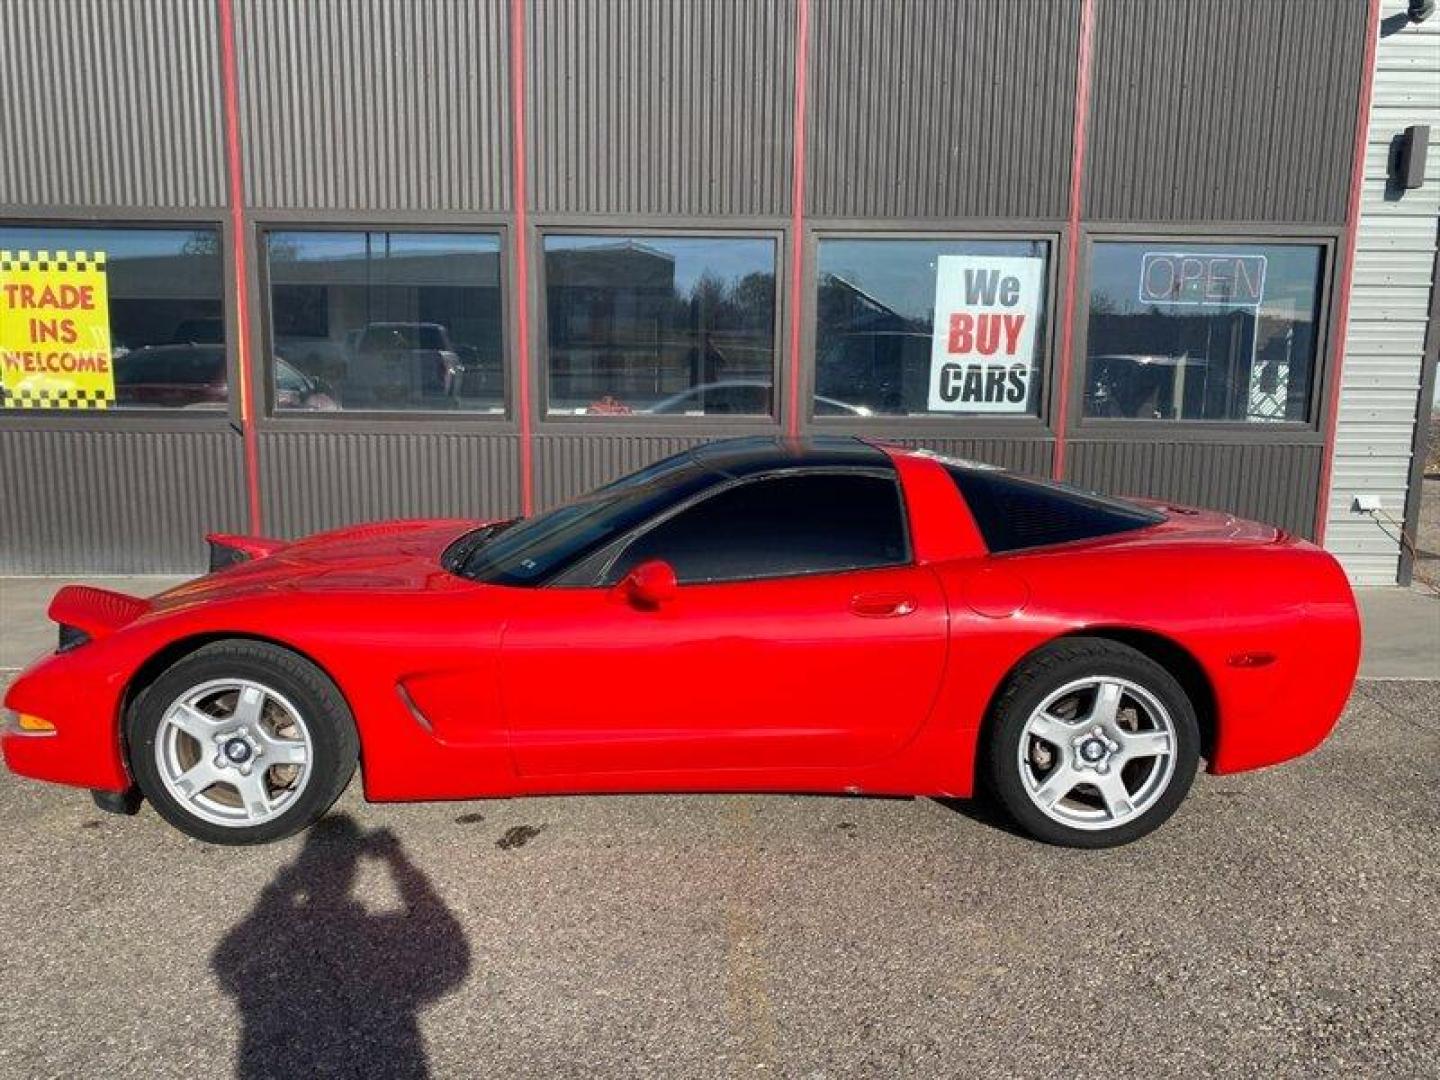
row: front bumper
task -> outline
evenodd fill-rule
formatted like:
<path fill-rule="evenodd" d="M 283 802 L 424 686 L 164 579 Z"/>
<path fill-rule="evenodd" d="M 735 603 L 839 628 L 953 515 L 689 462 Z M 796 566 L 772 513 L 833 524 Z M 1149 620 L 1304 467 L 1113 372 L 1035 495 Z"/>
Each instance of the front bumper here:
<path fill-rule="evenodd" d="M 5 694 L 6 722 L 0 730 L 0 748 L 6 765 L 15 775 L 109 792 L 128 791 L 132 782 L 125 769 L 118 720 L 124 687 L 123 679 L 112 671 L 105 671 L 100 650 L 93 644 L 67 653 L 47 655 L 22 674 Z M 34 715 L 54 725 L 54 731 L 39 732 L 20 729 L 18 714 Z"/>

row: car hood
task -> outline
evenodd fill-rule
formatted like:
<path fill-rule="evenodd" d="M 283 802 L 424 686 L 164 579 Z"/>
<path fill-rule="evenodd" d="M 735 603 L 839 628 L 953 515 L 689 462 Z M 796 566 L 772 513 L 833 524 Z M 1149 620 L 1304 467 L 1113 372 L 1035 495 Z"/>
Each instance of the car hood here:
<path fill-rule="evenodd" d="M 275 591 L 328 592 L 408 592 L 449 588 L 467 584 L 444 569 L 440 560 L 446 548 L 465 533 L 490 522 L 464 519 L 426 519 L 383 522 L 345 527 L 287 543 L 242 538 L 253 543 L 273 548 L 272 552 L 197 578 L 150 599 L 151 609 L 156 612 Z"/>

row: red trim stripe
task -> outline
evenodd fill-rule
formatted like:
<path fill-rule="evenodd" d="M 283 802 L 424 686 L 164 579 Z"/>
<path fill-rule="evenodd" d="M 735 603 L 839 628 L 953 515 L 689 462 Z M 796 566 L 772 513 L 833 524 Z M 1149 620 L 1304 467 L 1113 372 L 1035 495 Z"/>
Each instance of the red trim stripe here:
<path fill-rule="evenodd" d="M 518 361 L 517 407 L 519 412 L 521 489 L 521 509 L 523 517 L 532 515 L 534 507 L 533 474 L 533 432 L 531 410 L 531 394 L 529 298 L 529 260 L 527 214 L 527 182 L 525 147 L 525 108 L 524 23 L 523 0 L 511 0 L 510 17 L 513 188 L 514 222 L 512 242 L 515 252 L 515 270 L 518 320 L 516 349 Z"/>
<path fill-rule="evenodd" d="M 236 350 L 240 388 L 240 413 L 244 451 L 244 466 L 248 508 L 248 527 L 251 534 L 260 535 L 263 530 L 258 441 L 252 397 L 252 358 L 250 352 L 249 309 L 249 289 L 244 220 L 244 190 L 241 151 L 234 23 L 232 0 L 220 0 L 222 85 L 234 271 L 237 335 Z"/>
<path fill-rule="evenodd" d="M 809 24 L 809 0 L 798 0 L 792 173 L 792 202 L 790 267 L 789 386 L 788 390 L 787 433 L 794 438 L 800 434 L 800 414 L 801 314 L 804 309 L 803 301 L 805 164 L 806 160 L 806 98 Z"/>
<path fill-rule="evenodd" d="M 1333 362 L 1324 427 L 1324 446 L 1315 520 L 1315 542 L 1322 545 L 1326 535 L 1329 504 L 1333 480 L 1334 459 L 1356 250 L 1363 192 L 1364 172 L 1380 21 L 1380 0 L 1370 0 L 1360 96 L 1358 100 L 1349 197 L 1343 242 L 1342 267 L 1334 335 Z"/>
<path fill-rule="evenodd" d="M 1058 382 L 1054 420 L 1055 442 L 1051 477 L 1061 481 L 1065 475 L 1070 389 L 1073 368 L 1074 330 L 1077 306 L 1078 268 L 1083 192 L 1083 182 L 1091 85 L 1091 69 L 1094 20 L 1094 0 L 1083 0 L 1080 19 L 1069 197 L 1068 236 L 1064 273 Z"/>

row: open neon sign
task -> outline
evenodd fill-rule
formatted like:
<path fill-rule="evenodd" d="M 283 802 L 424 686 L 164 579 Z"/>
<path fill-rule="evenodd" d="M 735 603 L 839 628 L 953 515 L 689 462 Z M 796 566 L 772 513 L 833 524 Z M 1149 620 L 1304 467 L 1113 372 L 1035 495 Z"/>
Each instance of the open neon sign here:
<path fill-rule="evenodd" d="M 1162 252 L 1146 252 L 1142 258 L 1139 298 L 1142 303 L 1201 306 L 1258 307 L 1263 303 L 1267 261 L 1264 255 L 1205 254 Z"/>

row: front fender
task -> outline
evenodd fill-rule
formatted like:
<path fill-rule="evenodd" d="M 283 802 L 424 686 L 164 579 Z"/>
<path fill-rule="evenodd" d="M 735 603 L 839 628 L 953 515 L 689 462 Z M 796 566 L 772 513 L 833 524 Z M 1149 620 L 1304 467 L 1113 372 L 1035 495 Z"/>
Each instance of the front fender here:
<path fill-rule="evenodd" d="M 138 664 L 118 666 L 114 637 L 88 643 L 71 651 L 43 657 L 18 677 L 5 696 L 5 707 L 17 713 L 33 715 L 53 724 L 53 731 L 35 733 L 9 728 L 0 736 L 0 745 L 8 769 L 20 776 L 117 793 L 132 786 L 125 764 L 118 718 L 126 686 Z"/>

